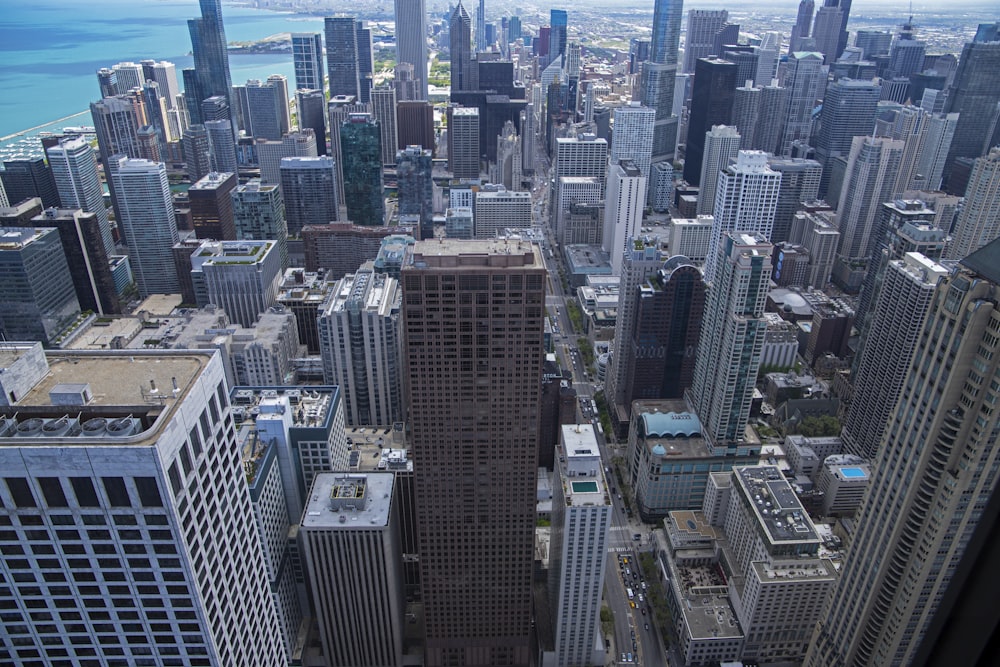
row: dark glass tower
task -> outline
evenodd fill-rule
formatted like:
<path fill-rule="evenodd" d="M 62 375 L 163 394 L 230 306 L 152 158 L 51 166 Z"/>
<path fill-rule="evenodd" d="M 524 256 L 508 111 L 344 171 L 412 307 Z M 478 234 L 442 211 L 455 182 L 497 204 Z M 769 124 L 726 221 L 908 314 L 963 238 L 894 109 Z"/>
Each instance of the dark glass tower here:
<path fill-rule="evenodd" d="M 550 44 L 549 51 L 550 61 L 554 60 L 558 56 L 566 54 L 568 20 L 568 16 L 566 10 L 550 9 Z"/>
<path fill-rule="evenodd" d="M 366 23 L 350 17 L 327 17 L 325 21 L 325 40 L 327 47 L 327 66 L 329 77 L 329 90 L 331 98 L 338 96 L 353 96 L 361 103 L 369 103 L 373 65 L 371 32 Z"/>
<path fill-rule="evenodd" d="M 737 66 L 732 62 L 716 58 L 701 58 L 696 62 L 685 161 L 683 174 L 686 181 L 693 185 L 699 185 L 706 133 L 715 125 L 729 125 L 734 104 L 737 72 Z"/>
<path fill-rule="evenodd" d="M 222 17 L 221 0 L 199 0 L 202 17 L 188 20 L 192 46 L 195 75 L 197 82 L 197 99 L 188 98 L 188 108 L 198 107 L 203 99 L 214 96 L 223 96 L 227 103 L 234 132 L 237 127 L 234 105 L 231 100 L 232 88 L 228 57 L 227 44 Z M 185 85 L 189 81 L 185 75 Z"/>
<path fill-rule="evenodd" d="M 378 124 L 369 113 L 352 113 L 339 129 L 341 140 L 341 157 L 343 163 L 345 204 L 347 211 L 348 220 L 358 225 L 371 226 L 381 226 L 384 222 L 385 213 L 382 180 L 381 133 Z"/>
<path fill-rule="evenodd" d="M 433 188 L 431 151 L 418 146 L 411 145 L 396 153 L 396 166 L 398 189 L 398 210 L 401 215 L 411 214 L 420 215 L 421 238 L 433 238 Z"/>
<path fill-rule="evenodd" d="M 471 35 L 471 20 L 460 0 L 450 18 L 450 83 L 452 91 L 474 90 Z"/>

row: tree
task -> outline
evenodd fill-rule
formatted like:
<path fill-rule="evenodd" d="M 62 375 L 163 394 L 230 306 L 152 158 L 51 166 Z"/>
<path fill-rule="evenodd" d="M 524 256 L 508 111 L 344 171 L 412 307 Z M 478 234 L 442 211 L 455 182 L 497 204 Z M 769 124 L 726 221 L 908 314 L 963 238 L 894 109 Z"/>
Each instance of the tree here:
<path fill-rule="evenodd" d="M 824 415 L 819 417 L 807 417 L 803 419 L 798 428 L 799 433 L 807 437 L 821 437 L 836 436 L 840 434 L 841 430 L 841 424 L 837 418 L 828 415 Z"/>

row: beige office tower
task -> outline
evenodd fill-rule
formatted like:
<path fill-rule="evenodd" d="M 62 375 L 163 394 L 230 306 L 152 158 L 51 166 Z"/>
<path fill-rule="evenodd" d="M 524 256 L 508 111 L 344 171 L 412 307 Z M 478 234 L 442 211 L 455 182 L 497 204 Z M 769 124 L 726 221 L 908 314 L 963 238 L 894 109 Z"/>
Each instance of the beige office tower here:
<path fill-rule="evenodd" d="M 355 474 L 332 472 L 316 476 L 302 516 L 300 534 L 323 651 L 329 667 L 396 667 L 402 664 L 403 614 L 402 553 L 398 512 L 393 493 L 394 472 Z"/>
<path fill-rule="evenodd" d="M 443 240 L 418 241 L 409 251 L 402 269 L 404 340 L 404 385 L 410 410 L 419 554 L 426 631 L 425 664 L 431 667 L 450 665 L 479 666 L 527 666 L 534 660 L 531 644 L 533 547 L 545 287 L 546 273 L 538 247 L 521 241 Z"/>
<path fill-rule="evenodd" d="M 236 439 L 220 355 L 190 351 L 43 352 L 38 343 L 6 343 L 0 353 L 0 540 L 4 585 L 0 587 L 0 663 L 22 665 L 232 665 L 265 667 L 286 664 L 287 658 Z"/>
<path fill-rule="evenodd" d="M 919 647 L 939 611 L 945 615 L 958 602 L 945 593 L 954 588 L 972 584 L 962 563 L 982 556 L 982 542 L 971 538 L 982 522 L 994 521 L 986 508 L 994 505 L 1000 467 L 1000 448 L 996 447 L 1000 421 L 996 406 L 1000 393 L 1000 240 L 995 240 L 963 260 L 950 276 L 938 283 L 902 385 L 902 391 L 883 434 L 868 491 L 857 514 L 854 539 L 845 556 L 840 581 L 821 616 L 805 665 L 818 667 L 921 664 L 915 661 Z"/>

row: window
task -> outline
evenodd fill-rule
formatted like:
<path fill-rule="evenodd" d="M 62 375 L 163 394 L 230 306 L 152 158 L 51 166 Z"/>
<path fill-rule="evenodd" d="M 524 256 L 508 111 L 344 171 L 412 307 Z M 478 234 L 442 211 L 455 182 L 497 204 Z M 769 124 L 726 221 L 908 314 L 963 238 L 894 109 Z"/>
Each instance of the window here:
<path fill-rule="evenodd" d="M 135 477 L 134 481 L 136 485 L 141 503 L 143 507 L 162 507 L 163 503 L 158 488 L 155 477 Z"/>
<path fill-rule="evenodd" d="M 26 478 L 6 478 L 7 485 L 16 507 L 36 507 L 37 505 Z"/>
<path fill-rule="evenodd" d="M 124 507 L 130 505 L 130 501 L 123 477 L 102 477 L 102 481 L 111 506 L 116 507 Z"/>
<path fill-rule="evenodd" d="M 99 500 L 91 478 L 86 477 L 71 477 L 70 480 L 72 486 L 78 503 L 81 507 L 99 507 Z"/>
<path fill-rule="evenodd" d="M 60 482 L 59 478 L 55 477 L 41 477 L 36 479 L 42 491 L 47 507 L 68 507 L 68 503 Z"/>

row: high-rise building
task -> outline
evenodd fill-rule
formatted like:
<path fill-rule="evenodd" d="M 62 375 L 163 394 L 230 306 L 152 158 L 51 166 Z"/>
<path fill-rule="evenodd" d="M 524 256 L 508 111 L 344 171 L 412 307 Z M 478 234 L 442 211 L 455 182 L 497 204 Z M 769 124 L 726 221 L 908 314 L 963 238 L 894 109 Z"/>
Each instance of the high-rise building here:
<path fill-rule="evenodd" d="M 400 312 L 402 297 L 398 282 L 392 277 L 375 271 L 371 261 L 363 263 L 358 270 L 341 278 L 319 309 L 318 322 L 320 346 L 325 381 L 340 387 L 344 400 L 346 423 L 351 426 L 388 425 L 403 420 L 405 412 L 402 397 Z"/>
<path fill-rule="evenodd" d="M 235 174 L 228 173 L 211 172 L 194 184 L 188 189 L 192 224 L 197 237 L 201 239 L 222 240 L 236 240 L 236 233 L 233 214 L 231 192 L 236 188 L 238 181 Z"/>
<path fill-rule="evenodd" d="M 726 261 L 727 255 L 719 254 L 729 233 L 759 235 L 765 239 L 770 238 L 781 185 L 782 174 L 770 168 L 767 154 L 759 151 L 739 151 L 736 161 L 726 167 L 720 172 L 714 208 L 715 223 L 712 232 L 712 239 L 705 264 L 705 282 L 714 284 L 717 274 L 721 270 L 720 261 Z"/>
<path fill-rule="evenodd" d="M 327 109 L 325 95 L 322 89 L 300 89 L 296 91 L 296 100 L 299 131 L 313 130 L 316 141 L 316 155 L 327 155 L 326 123 Z"/>
<path fill-rule="evenodd" d="M 712 53 L 716 35 L 728 21 L 728 12 L 724 10 L 689 10 L 686 34 L 684 72 L 691 73 L 695 72 L 697 60 L 712 55 L 721 56 L 721 53 Z"/>
<path fill-rule="evenodd" d="M 796 52 L 791 55 L 786 73 L 784 87 L 790 91 L 786 114 L 783 125 L 779 154 L 790 156 L 792 143 L 796 141 L 808 141 L 811 131 L 811 114 L 818 100 L 823 97 L 829 68 L 823 64 L 823 54 L 814 52 Z"/>
<path fill-rule="evenodd" d="M 436 154 L 436 141 L 434 129 L 434 118 L 433 107 L 428 101 L 397 101 L 397 128 L 398 140 L 397 149 L 404 148 L 410 145 L 419 145 L 427 148 Z"/>
<path fill-rule="evenodd" d="M 877 298 L 872 305 L 871 318 L 857 362 L 857 370 L 852 380 L 854 390 L 841 435 L 845 451 L 874 462 L 882 436 L 903 386 L 910 360 L 938 282 L 948 274 L 947 269 L 919 253 L 906 253 L 902 258 L 889 260 L 882 275 Z"/>
<path fill-rule="evenodd" d="M 107 170 L 106 158 L 116 154 L 123 154 L 133 158 L 139 158 L 139 151 L 136 135 L 139 124 L 136 119 L 133 103 L 124 97 L 110 97 L 91 103 L 90 108 L 98 141 L 98 148 Z"/>
<path fill-rule="evenodd" d="M 378 124 L 381 135 L 381 160 L 383 165 L 391 165 L 395 164 L 398 141 L 396 109 L 396 91 L 394 87 L 387 85 L 374 87 L 371 94 L 372 117 Z"/>
<path fill-rule="evenodd" d="M 258 179 L 252 179 L 245 184 L 237 186 L 230 192 L 236 240 L 274 240 L 278 247 L 278 252 L 282 267 L 288 267 L 287 238 L 288 234 L 284 203 L 277 185 L 264 184 Z"/>
<path fill-rule="evenodd" d="M 638 399 L 680 399 L 693 383 L 696 353 L 700 336 L 706 296 L 706 288 L 701 271 L 688 257 L 674 256 L 627 298 L 634 299 L 635 322 L 630 340 L 626 341 L 621 351 L 625 354 L 625 382 L 623 398 L 627 405 Z"/>
<path fill-rule="evenodd" d="M 956 221 L 953 233 L 954 241 L 948 246 L 947 258 L 961 259 L 989 243 L 1000 236 L 1000 146 L 990 149 L 989 154 L 975 160 L 966 190 L 964 203 Z"/>
<path fill-rule="evenodd" d="M 505 228 L 522 229 L 532 226 L 532 193 L 507 191 L 503 186 L 487 185 L 475 193 L 473 238 L 482 239 L 496 238 Z"/>
<path fill-rule="evenodd" d="M 830 176 L 830 161 L 836 157 L 848 156 L 854 136 L 870 135 L 874 127 L 876 112 L 880 96 L 881 88 L 879 84 L 872 81 L 862 81 L 841 78 L 827 85 L 819 121 L 819 129 L 815 144 L 817 160 L 824 166 L 824 176 L 820 186 L 820 197 L 825 195 Z"/>
<path fill-rule="evenodd" d="M 48 207 L 58 206 L 60 202 L 58 187 L 52 170 L 41 156 L 33 157 L 24 156 L 17 159 L 4 160 L 4 170 L 0 171 L 0 178 L 10 203 L 15 204 L 36 197 L 41 198 L 43 206 Z"/>
<path fill-rule="evenodd" d="M 282 159 L 290 157 L 316 157 L 318 153 L 318 136 L 309 127 L 282 137 L 280 141 L 257 140 L 255 146 L 260 166 L 261 181 L 265 184 L 281 184 L 280 168 Z M 337 142 L 339 146 L 339 133 Z"/>
<path fill-rule="evenodd" d="M 370 100 L 373 63 L 371 33 L 366 23 L 351 17 L 325 17 L 325 38 L 330 98 L 343 95 L 354 96 L 361 104 L 367 104 Z"/>
<path fill-rule="evenodd" d="M 958 119 L 958 113 L 932 113 L 928 119 L 926 133 L 917 160 L 913 180 L 909 187 L 919 190 L 938 190 L 941 186 L 945 163 L 952 142 Z"/>
<path fill-rule="evenodd" d="M 422 238 L 430 238 L 433 234 L 433 167 L 431 151 L 412 145 L 396 152 L 396 169 L 398 189 L 398 210 L 401 215 L 418 215 L 420 219 Z M 430 231 L 431 235 L 425 235 L 425 231 Z"/>
<path fill-rule="evenodd" d="M 841 234 L 840 256 L 846 260 L 866 258 L 870 240 L 881 204 L 891 200 L 904 147 L 904 141 L 866 136 L 857 136 L 853 140 L 840 197 L 840 205 L 837 216 L 838 228 Z"/>
<path fill-rule="evenodd" d="M 335 184 L 334 161 L 330 156 L 316 157 L 288 157 L 281 160 L 280 174 L 281 192 L 285 207 L 288 235 L 297 238 L 305 225 L 321 225 L 340 220 Z"/>
<path fill-rule="evenodd" d="M 716 250 L 717 275 L 711 284 L 705 309 L 695 367 L 694 381 L 688 395 L 703 426 L 703 433 L 715 447 L 737 452 L 743 449 L 754 387 L 758 373 L 766 327 L 763 315 L 772 267 L 771 259 L 772 247 L 763 237 L 739 232 L 726 232 Z"/>
<path fill-rule="evenodd" d="M 227 118 L 219 120 L 206 120 L 204 125 L 209 144 L 209 157 L 212 171 L 238 174 L 238 160 L 231 122 Z"/>
<path fill-rule="evenodd" d="M 715 203 L 720 170 L 727 168 L 732 160 L 736 158 L 741 144 L 741 136 L 737 127 L 724 125 L 715 125 L 706 133 L 704 140 L 704 153 L 702 162 L 697 210 L 697 215 L 712 215 Z"/>
<path fill-rule="evenodd" d="M 675 153 L 678 131 L 678 118 L 673 109 L 677 64 L 656 63 L 652 61 L 647 61 L 642 64 L 640 81 L 641 101 L 645 107 L 655 110 L 651 156 L 653 162 L 671 161 Z"/>
<path fill-rule="evenodd" d="M 401 529 L 402 513 L 394 487 L 398 482 L 393 472 L 324 472 L 316 476 L 308 498 L 300 530 L 304 559 L 325 657 L 330 667 L 374 667 L 402 664 L 404 620 Z"/>
<path fill-rule="evenodd" d="M 649 59 L 656 63 L 678 66 L 678 51 L 680 30 L 683 14 L 683 0 L 655 0 L 654 5 L 654 12 L 651 38 L 649 48 Z"/>
<path fill-rule="evenodd" d="M 731 121 L 733 126 L 738 130 L 741 137 L 740 148 L 744 150 L 750 150 L 754 149 L 756 130 L 759 120 L 761 88 L 753 85 L 737 86 L 734 92 L 734 103 Z"/>
<path fill-rule="evenodd" d="M 595 177 L 602 184 L 606 181 L 608 169 L 608 142 L 591 134 L 583 134 L 573 138 L 556 138 L 556 153 L 553 163 L 553 178 L 556 187 L 552 188 L 551 210 L 556 211 L 561 198 L 560 187 L 560 179 L 564 177 Z"/>
<path fill-rule="evenodd" d="M 16 346 L 6 356 L 3 366 L 21 379 L 3 431 L 4 518 L 21 517 L 5 546 L 4 564 L 23 578 L 32 577 L 29 563 L 7 557 L 11 546 L 30 542 L 53 555 L 35 589 L 6 588 L 3 601 L 13 609 L 32 608 L 40 600 L 60 600 L 60 609 L 85 627 L 68 638 L 65 631 L 36 616 L 14 611 L 4 619 L 4 662 L 56 661 L 68 653 L 85 654 L 98 662 L 147 660 L 182 655 L 211 663 L 231 659 L 242 665 L 260 667 L 281 664 L 287 660 L 265 569 L 261 540 L 255 526 L 243 465 L 232 442 L 231 413 L 221 356 L 193 351 L 44 353 L 36 347 Z M 164 629 L 159 634 L 131 633 L 133 624 Z M 100 559 L 79 558 L 80 553 L 100 552 Z M 74 406 L 72 419 L 58 404 Z"/>
<path fill-rule="evenodd" d="M 796 22 L 792 29 L 789 45 L 789 56 L 793 53 L 801 50 L 801 43 L 803 39 L 810 37 L 815 7 L 814 0 L 800 0 L 797 15 Z"/>
<path fill-rule="evenodd" d="M 528 666 L 533 658 L 531 644 L 533 549 L 546 270 L 539 249 L 529 243 L 435 240 L 415 243 L 400 273 L 404 298 L 404 386 L 410 409 L 415 487 L 421 582 L 426 631 L 425 658 L 428 667 L 456 664 Z M 439 304 L 468 300 L 493 304 L 458 308 L 438 318 Z M 439 344 L 436 335 L 448 336 L 449 344 Z M 476 336 L 462 334 L 480 328 Z"/>
<path fill-rule="evenodd" d="M 460 1 L 451 15 L 449 23 L 450 47 L 450 87 L 452 91 L 475 90 L 473 66 L 474 66 L 471 36 L 471 19 Z"/>
<path fill-rule="evenodd" d="M 56 345 L 59 339 L 76 321 L 81 311 L 59 232 L 51 227 L 0 227 L 0 269 L 5 277 L 4 307 L 0 311 L 0 333 L 5 341 L 38 341 L 47 347 Z"/>
<path fill-rule="evenodd" d="M 400 99 L 428 99 L 428 61 L 427 38 L 427 15 L 425 0 L 395 0 L 395 33 L 397 49 L 397 62 L 401 64 L 405 63 L 411 66 L 419 95 Z"/>
<path fill-rule="evenodd" d="M 815 16 L 813 31 L 813 36 L 816 50 L 824 56 L 824 64 L 831 65 L 839 58 L 838 46 L 840 37 L 841 25 L 844 19 L 844 12 L 837 4 L 837 0 L 827 0 L 824 6 L 820 7 Z"/>
<path fill-rule="evenodd" d="M 557 241 L 561 245 L 584 243 L 604 245 L 604 226 L 595 229 L 580 229 L 579 224 L 585 221 L 574 218 L 571 211 L 574 206 L 582 204 L 597 206 L 604 210 L 604 194 L 607 184 L 594 177 L 563 176 L 559 178 L 558 184 L 559 196 L 554 213 L 554 229 Z"/>
<path fill-rule="evenodd" d="M 422 99 L 420 89 L 420 81 L 415 78 L 414 66 L 407 62 L 401 62 L 394 67 L 392 84 L 396 91 L 397 101 L 409 101 Z"/>
<path fill-rule="evenodd" d="M 97 215 L 93 213 L 86 213 L 79 209 L 61 209 L 49 208 L 22 225 L 20 221 L 0 223 L 4 225 L 21 226 L 54 227 L 58 229 L 67 263 L 78 301 L 82 310 L 95 312 L 102 316 L 121 313 L 121 309 L 112 269 L 105 249 L 103 233 L 107 225 L 102 226 Z"/>
<path fill-rule="evenodd" d="M 331 155 L 335 158 L 336 184 L 338 201 L 343 202 L 344 198 L 343 184 L 344 178 L 341 156 L 341 137 L 339 129 L 352 113 L 369 113 L 369 105 L 360 103 L 354 95 L 331 97 L 327 105 L 327 109 L 329 118 Z"/>
<path fill-rule="evenodd" d="M 550 29 L 551 27 L 548 55 L 550 61 L 554 60 L 559 56 L 565 56 L 567 53 L 568 37 L 568 16 L 566 10 L 554 9 L 550 9 Z"/>
<path fill-rule="evenodd" d="M 211 146 L 207 131 L 203 124 L 194 124 L 185 129 L 182 140 L 182 153 L 184 158 L 186 173 L 193 184 L 212 171 L 211 156 Z"/>
<path fill-rule="evenodd" d="M 114 244 L 107 209 L 104 203 L 102 185 L 98 174 L 96 156 L 89 143 L 78 137 L 63 140 L 47 149 L 48 163 L 58 191 L 62 207 L 82 210 L 96 215 L 107 257 L 114 255 Z"/>
<path fill-rule="evenodd" d="M 344 202 L 347 212 L 348 220 L 356 224 L 366 226 L 382 226 L 385 218 L 385 204 L 382 181 L 382 161 L 381 130 L 377 121 L 369 114 L 350 114 L 347 120 L 339 128 L 341 140 L 341 158 L 344 176 Z"/>
<path fill-rule="evenodd" d="M 122 154 L 108 157 L 110 169 L 108 175 L 112 188 L 112 198 L 119 227 L 129 250 L 129 259 L 139 292 L 144 298 L 152 294 L 171 294 L 180 291 L 171 249 L 179 240 L 172 197 L 164 164 L 138 159 L 130 159 Z"/>
<path fill-rule="evenodd" d="M 815 201 L 818 197 L 822 168 L 818 161 L 801 158 L 790 158 L 770 157 L 767 162 L 771 170 L 780 173 L 781 179 L 771 234 L 769 238 L 773 244 L 789 241 L 794 215 L 801 209 L 804 202 Z"/>
<path fill-rule="evenodd" d="M 737 66 L 731 62 L 717 58 L 699 58 L 696 62 L 684 167 L 684 179 L 693 185 L 699 185 L 700 181 L 705 138 L 706 133 L 715 125 L 730 125 L 735 93 Z"/>
<path fill-rule="evenodd" d="M 202 17 L 189 20 L 188 24 L 192 47 L 194 66 L 193 89 L 189 91 L 188 78 L 185 78 L 185 94 L 189 111 L 200 112 L 202 101 L 214 96 L 222 96 L 227 104 L 228 118 L 232 124 L 231 130 L 235 133 L 237 128 L 236 109 L 232 99 L 232 85 L 228 57 L 228 43 L 226 39 L 222 17 L 221 0 L 199 0 Z M 195 120 L 202 122 L 209 119 L 200 114 Z"/>
<path fill-rule="evenodd" d="M 614 132 L 610 152 L 610 164 L 614 165 L 624 158 L 632 160 L 645 177 L 649 178 L 650 163 L 654 139 L 654 124 L 657 110 L 643 106 L 638 102 L 632 102 L 627 106 L 618 107 L 614 111 Z"/>
<path fill-rule="evenodd" d="M 950 184 L 951 175 L 957 158 L 977 158 L 985 154 L 993 146 L 986 141 L 992 133 L 997 106 L 1000 101 L 1000 88 L 997 84 L 997 74 L 1000 70 L 1000 41 L 983 41 L 974 40 L 965 44 L 948 93 L 944 111 L 959 114 L 955 131 L 945 167 L 944 180 L 947 191 L 951 194 L 961 194 L 961 188 L 957 184 Z"/>
<path fill-rule="evenodd" d="M 281 75 L 273 75 L 263 82 L 255 79 L 249 80 L 243 85 L 234 87 L 235 100 L 240 127 L 250 136 L 276 141 L 281 139 L 283 135 L 289 132 L 290 118 L 289 119 L 287 80 Z"/>
<path fill-rule="evenodd" d="M 175 63 L 165 61 L 142 60 L 140 64 L 143 72 L 143 81 L 153 81 L 157 84 L 159 91 L 159 96 L 163 98 L 166 109 L 175 109 L 177 97 L 180 92 L 177 79 Z"/>
<path fill-rule="evenodd" d="M 987 380 L 998 372 L 998 293 L 1000 289 L 1000 240 L 995 240 L 964 259 L 947 278 L 939 282 L 909 361 L 901 393 L 880 442 L 880 451 L 869 488 L 857 513 L 855 536 L 846 553 L 840 579 L 820 619 L 805 665 L 838 665 L 911 664 L 967 550 L 980 548 L 970 540 L 996 491 L 998 464 L 993 435 L 998 427 L 998 413 L 989 407 L 999 399 L 997 385 Z"/>
<path fill-rule="evenodd" d="M 322 37 L 320 33 L 292 33 L 291 37 L 296 90 L 323 90 L 325 86 L 325 80 L 323 60 L 323 48 Z"/>
<path fill-rule="evenodd" d="M 605 202 L 604 231 L 602 245 L 610 257 L 612 275 L 621 275 L 624 254 L 632 240 L 641 230 L 642 217 L 647 197 L 647 179 L 632 160 L 622 160 L 612 166 L 608 173 Z"/>
<path fill-rule="evenodd" d="M 261 241 L 205 241 L 192 258 L 193 270 L 201 272 L 209 302 L 223 308 L 232 321 L 248 328 L 254 325 L 260 315 L 276 303 L 278 288 L 283 272 L 276 244 L 273 240 Z"/>
<path fill-rule="evenodd" d="M 480 117 L 478 108 L 459 108 L 450 108 L 448 132 L 448 154 L 449 166 L 455 179 L 478 179 L 480 175 Z"/>
<path fill-rule="evenodd" d="M 593 424 L 562 425 L 558 453 L 559 464 L 555 468 L 552 526 L 550 585 L 550 600 L 554 602 L 555 665 L 563 667 L 604 663 L 602 650 L 600 662 L 594 662 L 595 643 L 600 643 L 600 613 L 612 511 L 607 480 L 604 476 L 600 452 Z"/>

